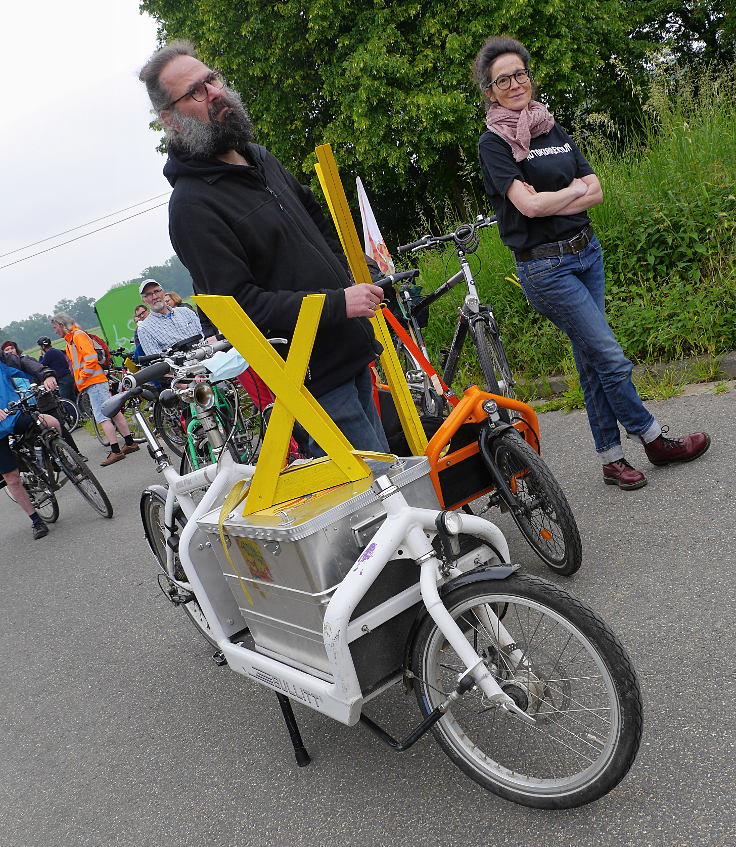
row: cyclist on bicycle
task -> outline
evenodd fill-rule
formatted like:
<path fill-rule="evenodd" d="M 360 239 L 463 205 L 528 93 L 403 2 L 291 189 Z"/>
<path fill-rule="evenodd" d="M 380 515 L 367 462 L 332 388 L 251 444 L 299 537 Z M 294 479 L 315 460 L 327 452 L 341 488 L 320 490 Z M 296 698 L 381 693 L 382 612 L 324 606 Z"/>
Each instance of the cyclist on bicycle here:
<path fill-rule="evenodd" d="M 32 420 L 26 415 L 8 415 L 5 408 L 18 397 L 12 378 L 29 378 L 44 385 L 49 390 L 56 390 L 57 382 L 52 369 L 44 366 L 27 356 L 19 356 L 3 350 L 0 354 L 0 473 L 12 497 L 31 519 L 34 539 L 39 539 L 48 534 L 48 527 L 36 511 L 23 485 L 15 457 L 10 447 L 9 436 L 13 434 L 20 434 L 26 430 Z M 44 418 L 46 423 L 60 430 L 58 421 L 47 414 Z"/>

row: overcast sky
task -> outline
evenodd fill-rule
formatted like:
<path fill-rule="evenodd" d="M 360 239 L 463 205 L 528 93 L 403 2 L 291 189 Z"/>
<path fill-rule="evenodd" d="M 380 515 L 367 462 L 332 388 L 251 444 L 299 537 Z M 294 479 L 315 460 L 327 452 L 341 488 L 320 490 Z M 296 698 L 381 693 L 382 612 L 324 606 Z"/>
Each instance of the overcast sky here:
<path fill-rule="evenodd" d="M 138 0 L 39 0 L 4 4 L 0 29 L 0 66 L 5 98 L 0 136 L 0 165 L 2 176 L 2 201 L 0 205 L 0 255 L 0 266 L 168 200 L 167 196 L 20 252 L 11 251 L 162 194 L 171 189 L 161 173 L 165 159 L 155 150 L 159 136 L 148 128 L 150 109 L 144 86 L 137 79 L 138 70 L 156 48 L 156 23 L 138 12 Z M 167 234 L 166 205 L 43 254 L 0 269 L 0 326 L 37 312 L 49 313 L 58 299 L 101 296 L 112 284 L 135 277 L 148 265 L 161 264 L 173 254 Z"/>

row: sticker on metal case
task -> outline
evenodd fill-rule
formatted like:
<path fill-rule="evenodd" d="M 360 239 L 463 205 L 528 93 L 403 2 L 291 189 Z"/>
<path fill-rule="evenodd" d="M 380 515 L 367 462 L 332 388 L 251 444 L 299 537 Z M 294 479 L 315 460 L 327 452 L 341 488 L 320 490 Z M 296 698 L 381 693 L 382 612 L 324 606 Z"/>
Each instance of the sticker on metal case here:
<path fill-rule="evenodd" d="M 258 544 L 250 539 L 242 537 L 237 537 L 237 544 L 241 555 L 253 578 L 261 581 L 270 582 L 275 582 L 274 578 Z"/>

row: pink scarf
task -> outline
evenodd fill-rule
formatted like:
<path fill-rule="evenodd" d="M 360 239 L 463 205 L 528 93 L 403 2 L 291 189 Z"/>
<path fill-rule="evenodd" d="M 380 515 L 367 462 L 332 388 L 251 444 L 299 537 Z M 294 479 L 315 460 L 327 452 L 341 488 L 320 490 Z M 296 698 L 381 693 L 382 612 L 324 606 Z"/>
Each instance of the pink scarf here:
<path fill-rule="evenodd" d="M 500 136 L 511 146 L 513 157 L 516 162 L 522 161 L 528 156 L 531 139 L 550 131 L 554 125 L 554 118 L 545 105 L 536 101 L 531 101 L 522 111 L 514 111 L 496 104 L 491 105 L 486 116 L 486 125 L 490 131 Z"/>

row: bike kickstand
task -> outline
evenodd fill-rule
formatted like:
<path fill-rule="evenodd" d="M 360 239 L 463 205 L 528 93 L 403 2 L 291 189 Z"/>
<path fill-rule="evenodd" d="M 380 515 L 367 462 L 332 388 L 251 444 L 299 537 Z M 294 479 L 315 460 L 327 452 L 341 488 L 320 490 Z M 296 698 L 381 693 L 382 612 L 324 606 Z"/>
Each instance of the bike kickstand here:
<path fill-rule="evenodd" d="M 297 764 L 300 767 L 305 767 L 310 763 L 311 759 L 304 746 L 293 710 L 290 699 L 282 694 L 276 693 L 277 698 L 291 739 Z"/>

